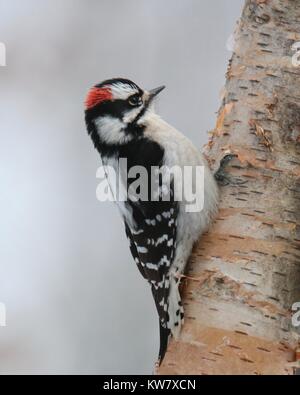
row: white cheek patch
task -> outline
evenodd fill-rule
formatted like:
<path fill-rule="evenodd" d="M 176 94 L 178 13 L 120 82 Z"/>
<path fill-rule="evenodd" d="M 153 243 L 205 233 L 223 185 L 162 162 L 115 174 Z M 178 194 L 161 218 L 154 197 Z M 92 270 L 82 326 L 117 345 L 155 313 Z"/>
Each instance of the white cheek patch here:
<path fill-rule="evenodd" d="M 130 111 L 125 114 L 123 118 L 123 121 L 128 124 L 129 123 L 131 123 L 138 115 L 142 110 L 143 108 L 143 106 L 139 107 L 134 108 Z"/>
<path fill-rule="evenodd" d="M 125 127 L 124 123 L 120 120 L 116 118 L 106 115 L 108 116 L 102 116 L 95 119 L 95 124 L 97 128 L 98 133 L 101 139 L 105 142 L 109 144 L 114 144 L 123 143 L 130 140 L 130 136 L 127 136 L 124 131 L 124 127 Z"/>
<path fill-rule="evenodd" d="M 113 99 L 118 99 L 125 100 L 130 96 L 134 94 L 138 93 L 138 90 L 132 86 L 128 84 L 121 83 L 117 83 L 109 86 L 110 89 L 113 96 Z"/>

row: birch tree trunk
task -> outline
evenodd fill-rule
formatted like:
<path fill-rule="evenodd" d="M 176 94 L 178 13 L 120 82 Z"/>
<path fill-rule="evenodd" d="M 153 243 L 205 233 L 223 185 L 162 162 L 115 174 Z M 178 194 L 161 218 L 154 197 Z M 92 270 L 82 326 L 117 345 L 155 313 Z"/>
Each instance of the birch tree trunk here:
<path fill-rule="evenodd" d="M 300 40 L 300 0 L 247 0 L 235 33 L 235 48 L 228 68 L 226 84 L 216 126 L 206 147 L 206 154 L 213 169 L 217 168 L 221 158 L 229 152 L 236 155 L 227 168 L 228 174 L 247 181 L 239 186 L 229 185 L 221 187 L 220 211 L 212 228 L 196 245 L 186 274 L 194 279 L 185 279 L 182 290 L 185 310 L 185 324 L 179 341 L 172 340 L 158 374 L 293 374 L 293 362 L 296 358 L 295 352 L 299 344 L 299 329 L 292 326 L 292 304 L 300 301 L 300 156 L 300 66 L 291 61 L 294 53 L 291 46 Z"/>

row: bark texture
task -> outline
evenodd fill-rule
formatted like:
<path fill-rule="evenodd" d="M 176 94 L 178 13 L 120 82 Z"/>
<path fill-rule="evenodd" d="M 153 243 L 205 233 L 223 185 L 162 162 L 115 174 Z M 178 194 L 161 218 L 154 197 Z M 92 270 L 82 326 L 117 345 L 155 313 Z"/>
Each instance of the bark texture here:
<path fill-rule="evenodd" d="M 220 211 L 212 228 L 196 245 L 186 274 L 194 279 L 185 279 L 182 290 L 186 317 L 184 327 L 179 341 L 172 340 L 159 374 L 293 374 L 292 364 L 299 341 L 299 330 L 292 326 L 291 320 L 293 303 L 300 301 L 300 148 L 300 66 L 296 67 L 292 65 L 293 43 L 300 41 L 300 0 L 247 0 L 235 32 L 235 48 L 229 64 L 226 83 L 216 125 L 205 151 L 212 168 L 217 168 L 220 159 L 230 152 L 236 155 L 227 168 L 229 175 L 245 180 L 245 184 L 237 186 L 229 185 L 221 187 Z"/>

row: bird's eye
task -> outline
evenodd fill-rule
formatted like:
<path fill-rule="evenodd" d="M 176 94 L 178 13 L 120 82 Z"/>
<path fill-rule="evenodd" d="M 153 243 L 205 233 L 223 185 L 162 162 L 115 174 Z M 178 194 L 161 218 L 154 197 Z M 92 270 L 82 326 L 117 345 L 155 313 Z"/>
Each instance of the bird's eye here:
<path fill-rule="evenodd" d="M 130 97 L 129 96 L 128 103 L 132 106 L 140 106 L 142 104 L 142 100 L 140 96 L 136 94 L 137 95 L 134 95 Z"/>

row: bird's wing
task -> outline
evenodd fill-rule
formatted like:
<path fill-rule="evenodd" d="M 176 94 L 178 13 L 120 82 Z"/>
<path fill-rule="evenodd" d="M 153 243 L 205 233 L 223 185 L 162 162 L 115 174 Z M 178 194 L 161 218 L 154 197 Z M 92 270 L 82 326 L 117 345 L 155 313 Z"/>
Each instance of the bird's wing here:
<path fill-rule="evenodd" d="M 126 233 L 130 243 L 130 249 L 140 272 L 151 285 L 152 292 L 159 317 L 160 329 L 160 360 L 162 360 L 166 350 L 170 331 L 167 325 L 169 320 L 168 313 L 168 304 L 170 292 L 170 268 L 174 260 L 176 248 L 178 204 L 174 196 L 174 186 L 173 181 L 169 180 L 168 185 L 162 185 L 164 178 L 159 176 L 158 185 L 152 189 L 152 166 L 161 169 L 164 162 L 164 150 L 156 143 L 146 139 L 141 139 L 120 147 L 119 158 L 126 158 L 128 162 L 128 170 L 135 166 L 140 166 L 146 169 L 148 176 L 143 185 L 147 187 L 149 195 L 155 194 L 157 200 L 153 200 L 148 196 L 149 200 L 134 199 L 128 195 L 128 200 L 117 203 L 124 219 Z M 119 177 L 124 188 L 127 192 L 136 179 L 123 176 L 130 172 L 120 170 Z M 165 198 L 168 192 L 168 199 Z"/>
<path fill-rule="evenodd" d="M 160 204 L 152 205 L 152 210 L 146 210 L 147 214 L 145 216 L 145 210 L 140 205 L 134 205 L 132 211 L 135 217 L 139 216 L 139 228 L 131 229 L 125 219 L 125 230 L 130 243 L 130 249 L 139 270 L 143 276 L 151 285 L 152 294 L 154 299 L 159 318 L 160 338 L 159 361 L 162 361 L 166 352 L 171 329 L 168 327 L 169 317 L 168 313 L 170 292 L 170 268 L 174 259 L 176 246 L 176 229 L 178 210 L 178 203 L 174 201 L 168 202 L 160 202 Z"/>
<path fill-rule="evenodd" d="M 165 327 L 167 323 L 168 300 L 170 283 L 169 278 L 169 271 L 175 255 L 176 241 L 176 227 L 178 211 L 178 203 L 172 199 L 171 201 L 127 203 L 131 206 L 131 211 L 135 220 L 134 222 L 139 224 L 139 228 L 130 226 L 125 219 L 125 230 L 130 243 L 130 249 L 139 270 L 143 276 L 151 285 L 154 299 L 161 323 Z"/>

